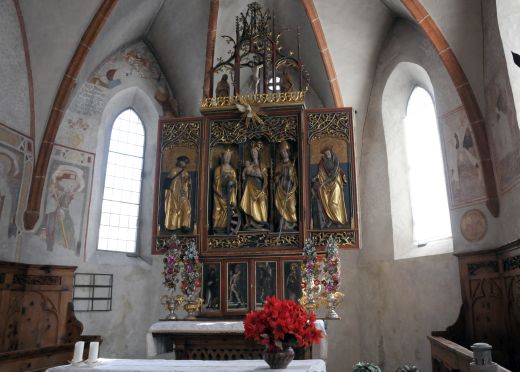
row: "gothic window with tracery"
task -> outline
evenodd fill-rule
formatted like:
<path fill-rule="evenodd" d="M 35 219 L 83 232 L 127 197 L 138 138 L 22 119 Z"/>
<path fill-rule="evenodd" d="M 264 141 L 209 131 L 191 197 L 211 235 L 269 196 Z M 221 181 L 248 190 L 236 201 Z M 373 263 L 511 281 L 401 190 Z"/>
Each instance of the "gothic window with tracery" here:
<path fill-rule="evenodd" d="M 136 246 L 140 201 L 145 134 L 142 122 L 133 109 L 126 109 L 115 120 L 111 131 L 104 186 L 98 245 L 99 250 L 115 251 L 132 253 L 136 252 Z"/>

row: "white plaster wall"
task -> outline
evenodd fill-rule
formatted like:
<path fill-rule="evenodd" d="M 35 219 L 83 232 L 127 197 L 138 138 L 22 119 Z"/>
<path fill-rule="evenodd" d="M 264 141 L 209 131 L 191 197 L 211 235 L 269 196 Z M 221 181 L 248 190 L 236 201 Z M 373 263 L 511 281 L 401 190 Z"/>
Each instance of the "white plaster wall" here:
<path fill-rule="evenodd" d="M 333 62 L 345 106 L 350 107 L 357 111 L 354 129 L 355 143 L 361 143 L 361 138 L 367 112 L 369 99 L 374 81 L 374 75 L 379 54 L 384 41 L 392 25 L 394 14 L 379 1 L 315 0 L 315 5 Z"/>
<path fill-rule="evenodd" d="M 497 11 L 499 22 L 500 32 L 502 39 L 504 52 L 506 57 L 507 64 L 507 68 L 509 75 L 515 103 L 517 114 L 517 121 L 520 125 L 520 68 L 514 64 L 511 53 L 513 51 L 518 54 L 520 54 L 520 39 L 518 36 L 520 32 L 520 3 L 515 0 L 496 0 Z"/>
<path fill-rule="evenodd" d="M 481 108 L 485 103 L 484 94 L 483 71 L 482 63 L 483 55 L 482 21 L 481 4 L 482 0 L 421 0 L 421 2 L 438 26 L 450 45 L 458 59 L 465 73 L 476 96 L 478 102 Z"/>
<path fill-rule="evenodd" d="M 25 23 L 32 68 L 35 100 L 35 128 L 36 132 L 35 145 L 35 153 L 37 153 L 57 90 L 67 67 L 83 34 L 101 1 L 97 0 L 88 1 L 80 0 L 21 0 L 20 4 Z"/>
<path fill-rule="evenodd" d="M 15 7 L 13 1 L 0 1 L 0 49 L 2 52 L 0 59 L 0 80 L 2 84 L 0 91 L 0 122 L 14 129 L 27 135 L 30 135 L 30 108 L 28 78 L 21 33 Z"/>
<path fill-rule="evenodd" d="M 491 0 L 483 2 L 483 24 L 485 53 L 484 58 L 484 72 L 486 96 L 486 104 L 485 108 L 486 126 L 495 172 L 500 200 L 499 228 L 494 246 L 505 244 L 520 238 L 520 219 L 519 215 L 520 205 L 520 131 L 518 118 L 520 93 L 520 68 L 513 63 L 511 50 L 520 51 L 520 42 L 518 36 L 520 17 L 520 3 L 501 0 Z"/>
<path fill-rule="evenodd" d="M 355 259 L 355 266 L 342 270 L 342 276 L 355 278 L 356 288 L 343 287 L 348 296 L 340 311 L 345 318 L 329 330 L 330 337 L 340 342 L 329 355 L 328 371 L 343 371 L 359 360 L 367 360 L 379 364 L 386 370 L 394 370 L 399 364 L 416 364 L 423 371 L 431 371 L 430 347 L 426 337 L 434 330 L 444 330 L 456 321 L 461 304 L 461 300 L 457 260 L 453 255 L 449 254 L 394 260 L 394 251 L 400 250 L 393 244 L 402 244 L 401 239 L 394 239 L 394 230 L 392 224 L 392 201 L 390 195 L 390 177 L 399 175 L 390 174 L 388 157 L 396 154 L 387 150 L 383 125 L 382 100 L 384 87 L 395 66 L 402 62 L 409 62 L 421 65 L 430 77 L 435 95 L 436 110 L 444 113 L 457 105 L 458 97 L 447 74 L 429 42 L 417 27 L 404 21 L 398 21 L 390 33 L 381 52 L 376 72 L 361 147 L 359 189 L 362 231 L 362 249 L 355 255 L 348 252 L 342 253 L 343 262 Z M 350 348 L 339 341 L 354 336 L 359 342 L 357 348 Z M 454 230 L 454 241 L 463 246 L 460 235 L 455 232 L 458 222 L 451 225 Z M 349 300 L 348 295 L 353 290 L 357 291 L 356 302 Z M 356 326 L 346 317 L 354 312 Z"/>
<path fill-rule="evenodd" d="M 146 332 L 151 325 L 167 314 L 160 304 L 160 295 L 164 294 L 162 290 L 162 256 L 157 256 L 149 263 L 137 257 L 128 257 L 123 254 L 104 252 L 97 252 L 95 262 L 80 265 L 76 272 L 83 273 L 109 273 L 114 274 L 112 310 L 107 312 L 75 312 L 76 316 L 84 325 L 83 334 L 92 335 L 100 335 L 104 338 L 100 350 L 100 357 L 121 358 L 146 358 Z"/>
<path fill-rule="evenodd" d="M 334 107 L 334 102 L 322 58 L 317 44 L 316 39 L 307 15 L 303 6 L 303 2 L 299 0 L 292 0 L 280 2 L 273 1 L 273 7 L 275 10 L 276 20 L 278 30 L 289 28 L 291 31 L 284 40 L 284 47 L 292 51 L 296 54 L 297 50 L 296 35 L 296 30 L 299 26 L 301 46 L 300 47 L 301 59 L 310 75 L 310 81 L 311 89 L 315 91 L 321 102 L 319 105 L 314 104 L 310 105 L 312 101 L 306 99 L 307 108 L 326 107 Z M 295 79 L 294 83 L 298 82 Z"/>
<path fill-rule="evenodd" d="M 193 0 L 188 2 L 180 0 L 170 0 L 165 2 L 146 35 L 146 39 L 150 42 L 166 76 L 170 84 L 173 94 L 178 99 L 181 116 L 200 116 L 200 102 L 203 92 L 204 73 L 206 53 L 206 42 L 209 14 L 209 2 L 204 0 Z"/>

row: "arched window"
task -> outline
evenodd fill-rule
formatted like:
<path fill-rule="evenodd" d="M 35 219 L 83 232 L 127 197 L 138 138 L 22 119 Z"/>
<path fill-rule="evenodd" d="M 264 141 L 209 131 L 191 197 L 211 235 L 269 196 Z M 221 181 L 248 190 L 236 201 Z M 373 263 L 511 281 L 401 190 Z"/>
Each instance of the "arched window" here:
<path fill-rule="evenodd" d="M 443 161 L 439 134 L 434 105 L 431 97 L 426 90 L 416 87 L 413 91 L 408 102 L 406 118 L 404 122 L 405 142 L 409 176 L 410 193 L 413 221 L 413 237 L 416 244 L 420 246 L 432 241 L 452 237 Z"/>
<path fill-rule="evenodd" d="M 135 112 L 131 109 L 127 109 L 115 119 L 111 132 L 104 187 L 98 245 L 98 250 L 118 251 L 132 253 L 136 252 L 136 243 L 140 201 L 144 143 L 145 139 L 143 124 Z"/>

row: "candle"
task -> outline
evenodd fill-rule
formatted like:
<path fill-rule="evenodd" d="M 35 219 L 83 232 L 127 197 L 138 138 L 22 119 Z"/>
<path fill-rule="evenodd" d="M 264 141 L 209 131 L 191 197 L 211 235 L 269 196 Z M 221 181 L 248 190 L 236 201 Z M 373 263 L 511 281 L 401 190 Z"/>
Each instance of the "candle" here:
<path fill-rule="evenodd" d="M 93 363 L 97 361 L 99 348 L 99 342 L 90 342 L 89 349 L 89 356 L 87 362 L 89 363 Z"/>
<path fill-rule="evenodd" d="M 73 358 L 71 362 L 73 363 L 77 363 L 82 361 L 83 360 L 84 342 L 85 341 L 79 341 L 75 343 L 74 354 Z"/>

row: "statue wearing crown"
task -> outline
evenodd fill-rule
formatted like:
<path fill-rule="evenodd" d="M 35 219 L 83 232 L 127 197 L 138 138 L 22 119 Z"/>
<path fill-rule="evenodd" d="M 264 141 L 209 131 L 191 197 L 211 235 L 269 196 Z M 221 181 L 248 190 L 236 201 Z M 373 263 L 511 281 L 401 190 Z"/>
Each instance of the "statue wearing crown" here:
<path fill-rule="evenodd" d="M 235 170 L 230 163 L 232 155 L 231 149 L 227 149 L 221 153 L 220 161 L 220 165 L 215 168 L 213 179 L 213 199 L 214 203 L 212 217 L 213 228 L 214 232 L 236 233 L 238 229 L 237 222 L 238 211 L 237 210 L 237 175 Z"/>
<path fill-rule="evenodd" d="M 241 210 L 244 212 L 246 219 L 245 229 L 262 229 L 268 227 L 268 173 L 267 168 L 260 162 L 260 152 L 263 147 L 263 143 L 259 141 L 252 143 L 250 152 L 251 160 L 245 162 L 245 166 L 242 173 L 243 185 L 243 193 L 240 205 Z"/>

